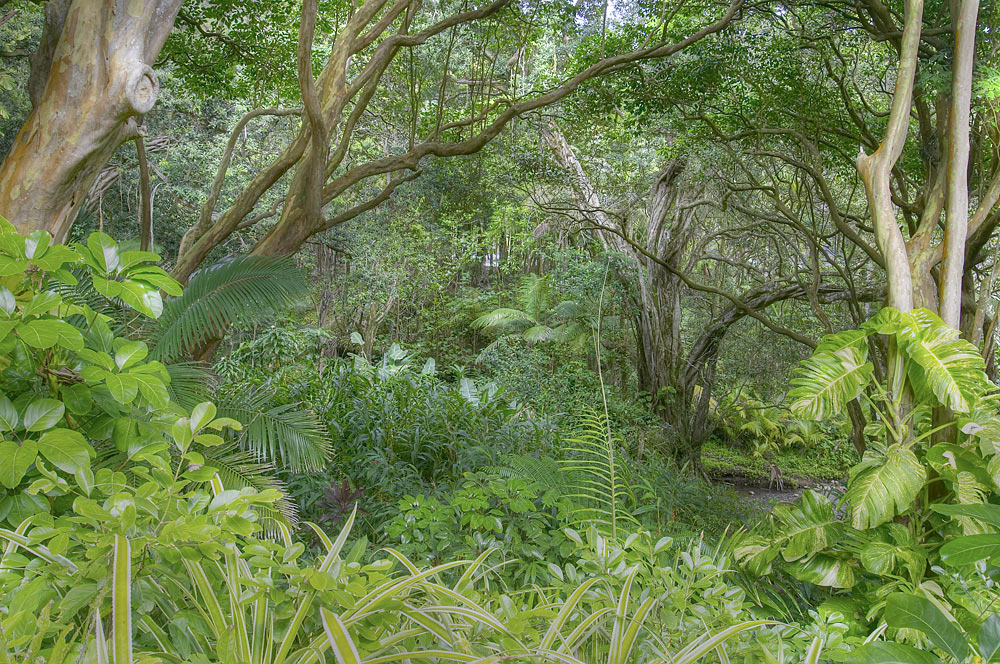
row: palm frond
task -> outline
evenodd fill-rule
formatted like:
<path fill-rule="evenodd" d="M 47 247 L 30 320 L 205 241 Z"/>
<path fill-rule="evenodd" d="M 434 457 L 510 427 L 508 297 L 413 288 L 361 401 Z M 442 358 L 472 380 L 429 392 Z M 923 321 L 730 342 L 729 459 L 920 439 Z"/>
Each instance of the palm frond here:
<path fill-rule="evenodd" d="M 205 363 L 198 362 L 178 362 L 165 365 L 170 378 L 168 389 L 171 399 L 189 411 L 196 405 L 203 402 L 214 400 L 213 389 L 216 378 Z"/>
<path fill-rule="evenodd" d="M 498 308 L 482 315 L 476 318 L 470 325 L 476 329 L 486 329 L 508 327 L 521 327 L 531 325 L 535 322 L 528 314 L 521 310 L 510 308 Z"/>
<path fill-rule="evenodd" d="M 534 320 L 539 320 L 542 315 L 551 308 L 551 292 L 549 287 L 548 276 L 540 276 L 536 274 L 529 274 L 523 280 L 519 290 L 519 298 L 522 309 Z"/>
<path fill-rule="evenodd" d="M 556 331 L 552 328 L 545 325 L 535 325 L 524 331 L 523 339 L 530 344 L 538 343 L 556 338 Z"/>
<path fill-rule="evenodd" d="M 332 446 L 327 429 L 312 411 L 297 403 L 275 405 L 272 401 L 273 393 L 265 388 L 258 388 L 238 393 L 231 391 L 217 396 L 219 415 L 235 419 L 244 425 L 243 430 L 232 434 L 241 449 L 249 453 L 259 461 L 269 461 L 296 472 L 318 471 L 324 468 L 331 454 Z"/>
<path fill-rule="evenodd" d="M 196 273 L 181 296 L 167 301 L 162 314 L 152 332 L 151 357 L 165 362 L 184 356 L 208 341 L 221 337 L 232 325 L 259 320 L 302 297 L 307 292 L 307 284 L 301 271 L 287 258 L 265 258 L 249 256 L 220 263 Z"/>

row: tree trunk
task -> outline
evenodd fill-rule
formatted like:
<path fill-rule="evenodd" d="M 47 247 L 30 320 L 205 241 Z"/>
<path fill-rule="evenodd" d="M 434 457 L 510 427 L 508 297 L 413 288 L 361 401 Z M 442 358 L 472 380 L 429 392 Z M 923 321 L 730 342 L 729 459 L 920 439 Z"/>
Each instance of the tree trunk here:
<path fill-rule="evenodd" d="M 119 145 L 139 135 L 133 117 L 150 111 L 158 95 L 158 81 L 150 65 L 155 61 L 170 31 L 182 0 L 53 0 L 46 5 L 45 25 L 39 50 L 32 62 L 31 94 L 34 106 L 0 168 L 0 214 L 10 220 L 23 234 L 41 228 L 49 231 L 57 241 L 64 241 L 96 177 Z"/>

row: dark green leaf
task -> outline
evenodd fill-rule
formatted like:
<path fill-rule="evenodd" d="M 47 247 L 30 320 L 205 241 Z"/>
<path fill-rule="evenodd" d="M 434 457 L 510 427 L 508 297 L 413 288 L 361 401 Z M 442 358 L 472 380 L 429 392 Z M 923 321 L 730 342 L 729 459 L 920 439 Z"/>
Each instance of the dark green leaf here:
<path fill-rule="evenodd" d="M 899 629 L 913 629 L 923 632 L 933 645 L 960 661 L 964 661 L 970 652 L 963 633 L 929 600 L 923 597 L 906 593 L 895 593 L 888 597 L 885 616 L 888 626 Z"/>

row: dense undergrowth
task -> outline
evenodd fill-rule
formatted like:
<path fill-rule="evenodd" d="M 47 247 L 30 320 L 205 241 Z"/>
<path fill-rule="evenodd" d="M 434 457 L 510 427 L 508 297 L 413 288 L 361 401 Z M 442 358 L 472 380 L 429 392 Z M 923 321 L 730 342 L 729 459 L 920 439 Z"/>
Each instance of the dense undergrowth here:
<path fill-rule="evenodd" d="M 558 371 L 544 409 L 512 369 L 503 381 L 444 367 L 393 344 L 377 357 L 325 358 L 313 351 L 323 332 L 274 326 L 256 329 L 209 371 L 181 360 L 179 349 L 201 346 L 220 322 L 240 325 L 235 289 L 258 288 L 254 296 L 280 303 L 295 293 L 281 284 L 282 264 L 244 262 L 205 271 L 184 294 L 146 252 L 127 251 L 99 232 L 72 246 L 53 245 L 43 232 L 24 238 L 6 228 L 0 234 L 3 445 L 0 572 L 0 659 L 19 662 L 183 662 L 194 664 L 433 661 L 688 662 L 854 662 L 991 661 L 1000 646 L 994 559 L 1000 553 L 995 398 L 977 353 L 926 311 L 903 314 L 887 308 L 864 328 L 829 336 L 800 370 L 774 433 L 759 419 L 720 412 L 726 437 L 746 436 L 742 453 L 719 460 L 749 470 L 772 462 L 792 476 L 798 467 L 836 479 L 838 464 L 852 463 L 851 454 L 796 418 L 822 419 L 859 396 L 878 417 L 867 431 L 869 450 L 852 470 L 840 505 L 813 491 L 765 516 L 733 494 L 675 468 L 645 416 L 621 422 L 632 405 L 611 392 L 608 409 L 595 408 L 586 394 L 609 394 L 579 365 Z M 909 369 L 908 405 L 873 379 L 865 339 L 890 334 Z M 946 405 L 955 414 L 947 426 L 930 426 L 932 412 Z M 952 440 L 932 443 L 931 434 L 949 428 Z M 271 275 L 252 286 L 257 267 Z"/>

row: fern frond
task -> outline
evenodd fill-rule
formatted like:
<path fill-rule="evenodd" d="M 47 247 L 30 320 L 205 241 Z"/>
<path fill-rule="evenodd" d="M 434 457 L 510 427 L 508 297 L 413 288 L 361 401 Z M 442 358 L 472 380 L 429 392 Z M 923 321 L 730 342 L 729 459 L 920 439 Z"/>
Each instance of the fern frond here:
<path fill-rule="evenodd" d="M 195 274 L 181 296 L 167 301 L 162 314 L 152 331 L 151 358 L 163 361 L 173 360 L 188 354 L 210 340 L 221 337 L 231 326 L 261 319 L 304 296 L 307 291 L 307 284 L 301 271 L 287 258 L 264 258 L 247 256 L 214 265 Z"/>
<path fill-rule="evenodd" d="M 578 523 L 596 523 L 612 535 L 616 534 L 620 525 L 626 522 L 638 526 L 637 521 L 626 506 L 626 500 L 632 494 L 625 479 L 617 450 L 618 442 L 614 437 L 609 435 L 606 418 L 603 413 L 588 412 L 581 416 L 576 435 L 568 440 L 564 450 L 569 458 L 563 460 L 562 467 L 568 478 L 570 489 L 568 496 L 579 503 L 579 508 L 573 516 Z"/>
<path fill-rule="evenodd" d="M 502 461 L 504 465 L 500 466 L 487 468 L 487 472 L 500 477 L 534 482 L 545 489 L 555 489 L 561 493 L 567 489 L 567 478 L 559 462 L 549 456 L 535 457 L 529 455 L 515 454 L 505 456 Z"/>

